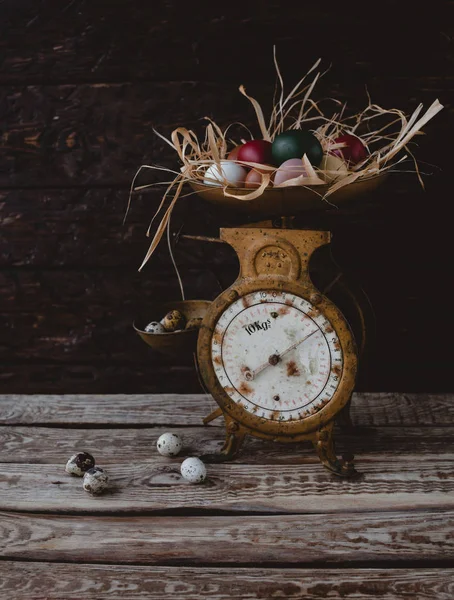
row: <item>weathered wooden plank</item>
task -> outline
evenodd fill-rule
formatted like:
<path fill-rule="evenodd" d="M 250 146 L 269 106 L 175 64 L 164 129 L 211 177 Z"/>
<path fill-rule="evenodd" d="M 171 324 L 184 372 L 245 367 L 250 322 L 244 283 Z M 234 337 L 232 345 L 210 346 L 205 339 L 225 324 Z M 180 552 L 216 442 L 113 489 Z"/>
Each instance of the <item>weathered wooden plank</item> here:
<path fill-rule="evenodd" d="M 159 186 L 144 194 L 134 196 L 127 220 L 123 223 L 130 190 L 113 188 L 92 188 L 37 190 L 0 190 L 0 221 L 2 234 L 0 238 L 0 266 L 40 266 L 53 267 L 64 266 L 115 267 L 126 266 L 133 271 L 137 271 L 150 244 L 150 239 L 146 237 L 147 228 L 163 196 L 166 186 Z M 179 231 L 184 222 L 184 231 L 218 237 L 220 220 L 215 214 L 217 209 L 194 195 L 179 202 L 172 218 L 172 231 Z M 174 250 L 179 264 L 201 266 L 201 261 L 211 263 L 225 263 L 229 256 L 235 256 L 229 245 L 188 242 L 182 241 Z M 163 241 L 155 253 L 152 263 L 154 269 L 171 265 L 168 255 L 167 244 Z"/>
<path fill-rule="evenodd" d="M 26 395 L 9 394 L 0 396 L 0 424 L 9 425 L 130 425 L 200 425 L 202 419 L 217 406 L 211 397 L 201 394 L 167 394 L 65 395 Z M 352 410 L 353 424 L 378 427 L 383 426 L 452 426 L 454 409 L 452 394 L 355 393 L 353 397 Z"/>
<path fill-rule="evenodd" d="M 412 514 L 396 512 L 387 514 L 355 514 L 290 516 L 178 517 L 83 517 L 57 517 L 4 513 L 0 519 L 0 556 L 7 559 L 17 558 L 44 561 L 108 562 L 140 564 L 221 565 L 230 564 L 265 566 L 285 564 L 297 565 L 317 562 L 340 563 L 357 561 L 390 560 L 397 566 L 399 561 L 424 560 L 448 560 L 454 557 L 454 546 L 451 533 L 454 522 L 454 514 L 450 512 L 428 512 Z"/>
<path fill-rule="evenodd" d="M 353 598 L 359 600 L 402 600 L 415 597 L 419 600 L 451 600 L 454 593 L 454 573 L 452 569 L 391 569 L 385 570 L 372 568 L 358 569 L 274 569 L 237 567 L 233 573 L 231 568 L 159 567 L 84 564 L 75 569 L 73 565 L 53 563 L 1 561 L 0 566 L 0 591 L 9 600 L 41 600 L 44 596 L 48 600 L 78 600 L 82 597 L 87 600 L 124 600 L 173 599 L 196 600 L 206 598 L 210 600 L 239 599 L 261 600 L 275 597 L 314 600 L 322 598 Z"/>
<path fill-rule="evenodd" d="M 65 392 L 73 393 L 109 394 L 128 393 L 133 391 L 145 394 L 162 393 L 200 393 L 202 389 L 193 366 L 188 364 L 186 365 L 170 363 L 159 358 L 159 364 L 155 363 L 156 355 L 150 348 L 144 347 L 144 352 L 149 358 L 148 364 L 141 362 L 140 364 L 108 361 L 104 362 L 90 361 L 62 363 L 57 361 L 46 363 L 39 360 L 15 363 L 4 359 L 0 367 L 0 385 L 2 393 L 27 394 L 33 393 L 54 394 Z"/>
<path fill-rule="evenodd" d="M 15 277 L 8 278 L 6 289 L 12 288 L 9 303 L 16 303 L 16 307 L 7 312 L 0 311 L 0 351 L 3 363 L 36 360 L 48 362 L 98 364 L 102 362 L 157 366 L 170 362 L 146 346 L 133 329 L 133 322 L 160 320 L 165 314 L 152 308 L 159 302 L 181 299 L 178 283 L 175 275 L 167 271 L 151 281 L 132 270 L 97 272 L 40 273 L 14 281 Z M 219 294 L 219 285 L 213 273 L 202 269 L 186 271 L 186 297 L 210 300 Z M 21 311 L 22 299 L 31 288 L 37 303 Z M 178 365 L 193 363 L 192 355 L 183 354 L 172 362 Z"/>
<path fill-rule="evenodd" d="M 0 426 L 0 463 L 53 464 L 64 464 L 67 458 L 76 451 L 82 449 L 90 452 L 105 465 L 122 465 L 145 460 L 162 466 L 162 458 L 156 452 L 156 439 L 170 429 L 181 437 L 184 443 L 181 457 L 193 454 L 205 454 L 217 452 L 224 439 L 223 419 L 218 419 L 208 427 L 174 426 L 128 429 L 95 428 L 85 429 L 50 427 Z M 377 428 L 366 427 L 354 433 L 339 430 L 337 434 L 337 447 L 339 455 L 348 450 L 356 454 L 361 462 L 394 460 L 397 454 L 402 459 L 404 455 L 410 460 L 436 461 L 443 460 L 454 454 L 454 427 L 391 427 L 381 426 Z M 234 461 L 238 464 L 298 464 L 312 455 L 307 444 L 279 444 L 248 437 L 240 454 Z M 121 436 L 121 454 L 118 453 L 118 440 Z"/>
<path fill-rule="evenodd" d="M 0 117 L 3 123 L 2 144 L 3 167 L 0 173 L 0 186 L 33 187 L 55 186 L 120 185 L 128 188 L 140 164 L 159 164 L 179 171 L 177 153 L 153 133 L 153 126 L 167 136 L 177 125 L 192 128 L 200 135 L 204 135 L 205 123 L 201 120 L 206 116 L 213 117 L 221 127 L 240 121 L 257 131 L 256 118 L 252 107 L 231 83 L 186 82 L 127 84 L 95 84 L 48 86 L 2 87 L 0 91 Z M 428 81 L 413 82 L 414 97 L 409 98 L 408 83 L 407 79 L 400 81 L 380 81 L 377 92 L 385 86 L 393 89 L 393 105 L 407 112 L 412 112 L 420 102 L 431 103 L 440 93 L 439 81 L 432 90 Z M 435 163 L 442 168 L 447 162 L 448 140 L 440 134 L 451 126 L 454 114 L 446 110 L 444 117 L 434 121 L 426 129 L 430 134 L 418 150 L 418 160 Z M 366 97 L 360 102 L 356 93 L 342 91 L 342 85 L 332 85 L 321 91 L 321 98 L 327 96 L 349 101 L 351 110 L 363 108 L 367 103 Z M 261 100 L 273 97 L 274 79 L 266 86 L 254 86 L 254 92 Z M 138 182 L 169 180 L 168 174 L 149 174 Z M 449 100 L 453 94 L 454 79 L 442 82 L 448 89 L 443 95 Z M 376 102 L 379 101 L 370 85 L 369 91 Z M 389 103 L 388 91 L 385 102 Z"/>
<path fill-rule="evenodd" d="M 158 138 L 152 131 L 153 125 L 167 133 L 179 125 L 203 127 L 195 121 L 214 112 L 221 123 L 252 119 L 253 111 L 240 93 L 225 84 L 182 82 L 178 83 L 108 84 L 48 86 L 6 87 L 0 88 L 0 116 L 4 123 L 2 153 L 4 160 L 0 180 L 0 186 L 16 185 L 20 187 L 54 185 L 120 184 L 128 188 L 140 164 L 164 164 L 167 157 L 175 170 L 179 167 L 177 154 L 166 145 L 157 145 Z M 169 175 L 160 173 L 150 180 L 169 181 Z"/>
<path fill-rule="evenodd" d="M 251 2 L 246 5 L 228 4 L 220 14 L 217 7 L 206 6 L 203 11 L 192 11 L 189 6 L 173 1 L 151 6 L 145 5 L 126 11 L 121 5 L 105 3 L 99 5 L 83 0 L 63 4 L 53 0 L 46 0 L 37 7 L 33 2 L 7 3 L 3 9 L 1 28 L 1 81 L 94 81 L 161 78 L 166 79 L 205 78 L 238 82 L 243 79 L 274 79 L 272 60 L 272 42 L 277 42 L 279 60 L 285 76 L 295 78 L 302 75 L 319 54 L 303 59 L 302 71 L 295 71 L 295 55 L 300 47 L 301 31 L 309 48 L 317 48 L 327 63 L 334 62 L 333 70 L 347 82 L 368 80 L 372 74 L 433 75 L 443 76 L 451 71 L 452 4 L 446 1 L 437 3 L 437 9 L 428 20 L 421 11 L 409 12 L 406 4 L 383 2 L 383 10 L 375 13 L 373 23 L 367 13 L 355 12 L 356 36 L 347 34 L 351 21 L 350 11 L 334 11 L 335 5 L 329 2 L 302 7 L 295 5 L 290 19 L 278 1 L 268 2 L 266 8 L 258 2 Z M 384 29 L 394 41 L 392 49 L 382 42 Z M 419 42 L 422 35 L 431 49 L 430 58 Z M 124 31 L 132 31 L 131 40 L 125 39 Z M 387 18 L 392 7 L 394 19 Z"/>
<path fill-rule="evenodd" d="M 437 509 L 454 508 L 454 483 L 453 452 L 435 456 L 416 453 L 393 456 L 357 455 L 357 468 L 363 475 L 363 479 L 352 481 L 339 480 L 322 467 L 312 449 L 302 448 L 285 464 L 275 464 L 271 461 L 260 464 L 235 463 L 207 466 L 208 479 L 205 485 L 193 486 L 183 479 L 180 473 L 180 465 L 184 457 L 169 459 L 151 454 L 149 459 L 114 462 L 116 456 L 122 454 L 121 431 L 117 431 L 117 452 L 110 456 L 106 468 L 110 477 L 110 491 L 101 497 L 92 497 L 83 491 L 81 479 L 65 473 L 64 466 L 69 456 L 62 456 L 58 464 L 17 464 L 5 463 L 0 465 L 0 510 L 33 512 L 118 514 L 123 513 L 146 513 L 170 510 L 196 510 L 306 514 L 311 513 Z M 97 455 L 99 466 L 103 466 L 103 452 Z"/>
<path fill-rule="evenodd" d="M 139 267 L 150 242 L 145 235 L 150 221 L 164 193 L 165 185 L 133 197 L 132 206 L 124 225 L 123 220 L 129 193 L 127 189 L 107 188 L 90 188 L 37 190 L 17 189 L 0 191 L 0 220 L 2 235 L 0 239 L 0 267 L 41 266 L 52 267 L 65 266 L 114 267 L 127 266 L 134 270 Z M 412 228 L 401 229 L 408 221 L 408 210 L 417 203 L 426 201 L 427 195 L 421 188 L 415 176 L 400 174 L 377 191 L 375 195 L 351 207 L 300 216 L 297 226 L 304 228 L 327 228 L 336 234 L 333 240 L 334 253 L 340 265 L 354 271 L 360 267 L 363 271 L 387 267 L 389 262 L 394 261 L 390 276 L 396 271 L 400 273 L 406 268 L 414 272 L 428 256 L 428 252 L 435 256 L 442 248 L 442 241 L 433 235 L 434 248 L 419 245 L 422 221 Z M 183 233 L 200 234 L 216 237 L 219 233 L 219 227 L 229 225 L 226 215 L 218 216 L 216 207 L 193 195 L 178 203 L 172 219 L 172 229 L 176 232 L 183 226 Z M 229 245 L 199 243 L 181 238 L 174 251 L 180 265 L 218 264 L 223 266 L 236 257 Z M 167 244 L 163 242 L 157 249 L 152 262 L 154 269 L 170 265 Z M 439 257 L 432 266 L 439 279 L 440 261 Z M 437 186 L 428 192 L 432 197 L 441 190 Z M 383 229 L 386 229 L 387 245 L 382 245 Z M 393 221 L 389 222 L 389 210 L 392 205 Z M 380 245 L 380 253 L 375 252 Z"/>

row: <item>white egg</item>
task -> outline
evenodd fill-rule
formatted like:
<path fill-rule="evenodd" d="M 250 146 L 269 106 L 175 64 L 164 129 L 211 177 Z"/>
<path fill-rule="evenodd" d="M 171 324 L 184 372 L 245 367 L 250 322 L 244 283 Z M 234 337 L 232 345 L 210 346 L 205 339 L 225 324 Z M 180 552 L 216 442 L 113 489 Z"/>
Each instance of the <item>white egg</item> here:
<path fill-rule="evenodd" d="M 167 331 L 166 330 L 162 323 L 154 321 L 147 324 L 144 330 L 145 332 L 155 334 L 159 334 L 164 333 Z"/>
<path fill-rule="evenodd" d="M 180 471 L 182 476 L 188 481 L 195 484 L 204 482 L 206 478 L 207 474 L 205 465 L 199 458 L 195 457 L 191 457 L 186 459 L 185 459 L 181 465 Z"/>
<path fill-rule="evenodd" d="M 324 171 L 323 176 L 326 182 L 331 182 L 336 180 L 340 180 L 348 175 L 348 171 L 347 167 L 345 163 L 342 159 L 337 156 L 329 154 L 325 154 L 323 158 L 319 168 L 320 170 Z"/>
<path fill-rule="evenodd" d="M 216 164 L 214 164 L 208 168 L 205 174 L 204 181 L 204 185 L 219 186 L 244 187 L 244 182 L 248 173 L 245 168 L 232 161 L 225 160 L 220 162 L 220 167 Z"/>
<path fill-rule="evenodd" d="M 169 457 L 173 457 L 177 455 L 180 451 L 182 447 L 182 442 L 181 438 L 177 435 L 172 433 L 164 433 L 158 438 L 157 443 L 157 450 L 161 455 Z"/>

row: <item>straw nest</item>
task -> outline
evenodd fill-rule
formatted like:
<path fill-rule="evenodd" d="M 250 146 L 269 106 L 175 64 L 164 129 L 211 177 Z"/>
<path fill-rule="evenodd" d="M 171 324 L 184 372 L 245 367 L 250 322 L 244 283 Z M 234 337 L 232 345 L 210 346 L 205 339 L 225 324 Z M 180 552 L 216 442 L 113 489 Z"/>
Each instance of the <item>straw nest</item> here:
<path fill-rule="evenodd" d="M 350 134 L 360 138 L 367 150 L 367 157 L 354 165 L 346 164 L 344 170 L 334 171 L 323 169 L 324 162 L 318 167 L 313 166 L 306 155 L 301 158 L 305 174 L 283 182 L 280 186 L 303 186 L 317 192 L 317 188 L 324 191 L 319 195 L 330 206 L 329 196 L 344 187 L 366 178 L 377 177 L 409 158 L 413 161 L 415 171 L 423 187 L 423 182 L 416 160 L 407 145 L 443 107 L 437 99 L 424 113 L 421 103 L 410 117 L 397 108 L 385 109 L 369 101 L 365 109 L 354 115 L 346 116 L 346 106 L 335 99 L 327 99 L 334 109 L 329 116 L 321 107 L 326 101 L 315 101 L 311 97 L 317 82 L 324 73 L 319 73 L 320 58 L 286 95 L 284 88 L 284 82 L 274 53 L 274 60 L 277 76 L 277 84 L 270 116 L 266 119 L 259 102 L 248 94 L 244 86 L 240 86 L 239 90 L 252 104 L 256 115 L 261 139 L 271 142 L 282 132 L 290 130 L 303 130 L 312 132 L 321 144 L 325 156 L 342 149 L 343 145 L 335 142 L 340 135 Z M 206 170 L 215 163 L 218 169 L 233 148 L 253 138 L 248 128 L 241 125 L 247 135 L 245 139 L 233 140 L 229 137 L 230 126 L 222 130 L 212 119 L 205 117 L 206 123 L 204 139 L 200 140 L 194 131 L 179 127 L 173 131 L 169 140 L 154 130 L 176 153 L 181 165 L 179 171 L 152 165 L 141 165 L 132 182 L 128 206 L 128 211 L 133 193 L 155 185 L 167 186 L 162 200 L 151 222 L 147 235 L 154 233 L 150 247 L 139 270 L 144 266 L 153 253 L 167 228 L 169 231 L 171 214 L 178 199 L 192 195 L 182 193 L 184 184 L 204 184 Z M 228 181 L 216 182 L 217 186 L 222 186 L 224 196 L 238 199 L 245 202 L 258 198 L 273 185 L 272 181 L 277 166 L 235 160 L 247 169 L 260 169 L 261 183 L 254 189 L 232 188 Z M 145 168 L 172 174 L 172 179 L 161 183 L 136 186 L 137 177 Z"/>

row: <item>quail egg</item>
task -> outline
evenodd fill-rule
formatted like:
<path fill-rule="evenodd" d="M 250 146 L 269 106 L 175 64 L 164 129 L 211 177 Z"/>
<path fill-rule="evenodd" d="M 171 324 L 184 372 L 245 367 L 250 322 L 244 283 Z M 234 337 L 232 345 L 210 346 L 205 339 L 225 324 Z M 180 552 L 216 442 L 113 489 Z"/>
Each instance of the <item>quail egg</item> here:
<path fill-rule="evenodd" d="M 94 467 L 95 465 L 95 461 L 94 457 L 90 454 L 86 452 L 78 452 L 72 456 L 68 461 L 65 467 L 65 471 L 70 474 L 75 476 L 82 477 L 86 471 Z"/>
<path fill-rule="evenodd" d="M 98 467 L 95 467 L 88 470 L 85 474 L 83 480 L 83 486 L 84 490 L 94 495 L 101 494 L 107 489 L 109 480 L 108 476 L 104 470 Z"/>
<path fill-rule="evenodd" d="M 145 328 L 144 331 L 148 333 L 157 334 L 161 334 L 166 332 L 165 328 L 164 327 L 161 323 L 156 321 L 151 321 L 153 322 L 148 323 Z"/>
<path fill-rule="evenodd" d="M 177 435 L 172 433 L 164 433 L 158 438 L 157 443 L 157 449 L 159 453 L 163 456 L 172 457 L 176 456 L 180 451 L 182 447 L 182 442 L 181 438 Z"/>
<path fill-rule="evenodd" d="M 200 328 L 203 318 L 199 317 L 201 318 L 192 318 L 187 321 L 185 328 L 187 330 Z"/>
<path fill-rule="evenodd" d="M 183 478 L 190 482 L 195 484 L 204 482 L 207 476 L 206 468 L 203 462 L 199 458 L 195 457 L 189 457 L 184 460 L 180 468 L 181 474 Z"/>
<path fill-rule="evenodd" d="M 164 317 L 160 322 L 164 328 L 168 332 L 173 332 L 179 330 L 185 329 L 186 320 L 185 316 L 178 310 L 170 310 Z"/>

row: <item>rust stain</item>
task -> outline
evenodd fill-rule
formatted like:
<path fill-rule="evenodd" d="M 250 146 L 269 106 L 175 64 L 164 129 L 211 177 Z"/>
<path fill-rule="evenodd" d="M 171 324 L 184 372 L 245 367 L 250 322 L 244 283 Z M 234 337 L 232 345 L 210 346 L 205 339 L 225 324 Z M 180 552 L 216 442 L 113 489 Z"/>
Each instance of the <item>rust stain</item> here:
<path fill-rule="evenodd" d="M 234 393 L 235 391 L 235 389 L 234 388 L 230 386 L 226 386 L 225 388 L 224 386 L 224 391 L 228 394 Z"/>
<path fill-rule="evenodd" d="M 335 330 L 330 326 L 327 326 L 329 327 L 326 327 L 325 332 L 327 333 L 331 333 Z"/>
<path fill-rule="evenodd" d="M 287 372 L 287 376 L 289 377 L 294 376 L 298 376 L 301 374 L 300 373 L 296 364 L 295 361 L 290 361 L 286 364 Z"/>
<path fill-rule="evenodd" d="M 242 382 L 240 386 L 239 387 L 239 391 L 240 393 L 245 395 L 250 394 L 254 391 L 253 390 L 246 382 Z"/>
<path fill-rule="evenodd" d="M 286 303 L 286 305 L 279 308 L 277 312 L 278 312 L 279 315 L 284 315 L 289 313 L 290 311 L 290 309 L 288 305 Z"/>
<path fill-rule="evenodd" d="M 339 341 L 337 341 L 334 343 L 334 347 L 336 350 L 340 350 L 341 348 Z"/>
<path fill-rule="evenodd" d="M 280 415 L 280 411 L 276 410 L 271 413 L 271 419 L 274 420 L 278 419 L 279 415 Z"/>
<path fill-rule="evenodd" d="M 316 309 L 311 309 L 307 314 L 308 317 L 313 318 L 317 317 L 320 314 L 318 310 Z"/>
<path fill-rule="evenodd" d="M 252 408 L 252 412 L 255 413 L 258 411 L 258 406 L 254 405 Z"/>
<path fill-rule="evenodd" d="M 214 363 L 218 365 L 222 365 L 222 360 L 220 356 L 215 356 L 213 360 Z"/>
<path fill-rule="evenodd" d="M 335 375 L 340 376 L 341 373 L 341 369 L 338 365 L 334 365 L 332 369 L 332 371 Z"/>
<path fill-rule="evenodd" d="M 242 298 L 242 303 L 244 307 L 244 308 L 248 308 L 250 305 L 249 301 L 248 300 L 244 295 Z"/>
<path fill-rule="evenodd" d="M 213 341 L 217 343 L 217 344 L 221 344 L 221 335 L 218 333 L 214 333 L 213 336 Z"/>

